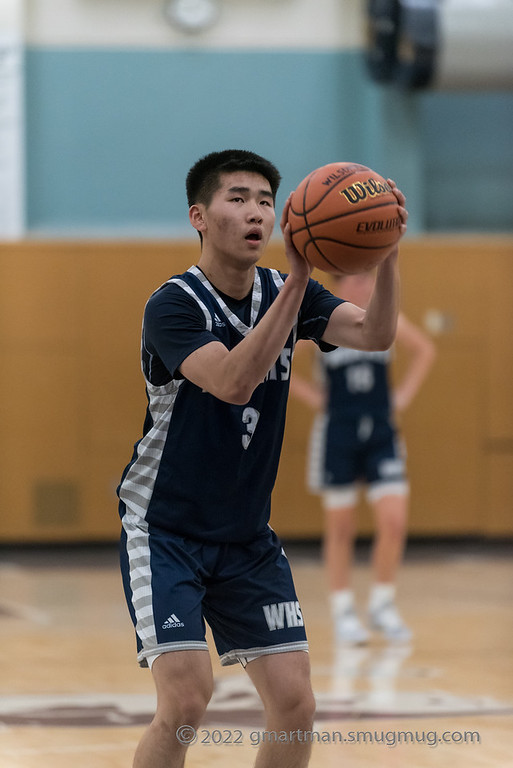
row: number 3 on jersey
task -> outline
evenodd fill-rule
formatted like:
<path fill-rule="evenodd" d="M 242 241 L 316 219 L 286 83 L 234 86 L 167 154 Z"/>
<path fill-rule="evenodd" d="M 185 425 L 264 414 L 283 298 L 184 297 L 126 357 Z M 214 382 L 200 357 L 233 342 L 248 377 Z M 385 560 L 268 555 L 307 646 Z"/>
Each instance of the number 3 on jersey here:
<path fill-rule="evenodd" d="M 242 421 L 246 428 L 246 434 L 243 434 L 242 439 L 242 445 L 246 451 L 250 443 L 258 422 L 260 414 L 257 410 L 251 407 L 246 407 L 243 412 L 242 417 Z"/>

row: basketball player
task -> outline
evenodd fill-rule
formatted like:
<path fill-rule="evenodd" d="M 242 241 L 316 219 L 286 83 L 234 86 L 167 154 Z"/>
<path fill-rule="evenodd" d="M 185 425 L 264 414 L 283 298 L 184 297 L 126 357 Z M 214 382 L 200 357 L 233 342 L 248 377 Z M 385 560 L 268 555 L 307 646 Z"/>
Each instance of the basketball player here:
<path fill-rule="evenodd" d="M 181 726 L 198 727 L 212 693 L 213 675 L 205 634 L 205 619 L 210 626 L 222 664 L 242 663 L 264 703 L 267 729 L 292 733 L 286 743 L 262 742 L 255 763 L 259 768 L 307 766 L 311 745 L 292 734 L 311 729 L 314 707 L 303 618 L 287 561 L 277 537 L 269 526 L 270 500 L 281 448 L 293 348 L 297 338 L 311 338 L 324 349 L 334 344 L 369 349 L 388 349 L 395 334 L 398 302 L 397 246 L 380 267 L 367 312 L 336 297 L 310 279 L 311 267 L 292 245 L 287 222 L 288 200 L 281 221 L 290 274 L 257 267 L 272 233 L 275 217 L 275 198 L 281 176 L 273 164 L 251 152 L 230 149 L 204 156 L 190 169 L 186 183 L 191 224 L 200 234 L 201 254 L 197 265 L 168 281 L 151 296 L 145 308 L 142 335 L 142 363 L 149 403 L 143 433 L 118 488 L 122 526 L 122 569 L 128 605 L 136 628 L 139 663 L 151 667 L 157 692 L 157 711 L 135 753 L 134 768 L 172 768 L 183 766 L 190 731 Z M 402 232 L 407 228 L 403 194 L 394 187 L 402 220 Z"/>
<path fill-rule="evenodd" d="M 373 582 L 368 603 L 368 623 L 389 641 L 408 642 L 412 633 L 399 614 L 395 602 L 397 572 L 402 558 L 407 529 L 408 486 L 402 445 L 394 423 L 394 415 L 402 413 L 415 397 L 434 360 L 435 348 L 430 338 L 400 312 L 398 320 L 396 342 L 405 350 L 408 360 L 406 369 L 392 396 L 389 389 L 390 350 L 369 352 L 341 347 L 316 357 L 322 380 L 307 380 L 293 375 L 291 391 L 311 406 L 321 410 L 322 414 L 316 421 L 312 436 L 310 458 L 310 487 L 321 494 L 325 515 L 324 554 L 330 591 L 331 606 L 337 640 L 350 644 L 360 644 L 368 641 L 369 634 L 356 613 L 350 577 L 355 533 L 355 509 L 360 485 L 364 485 L 375 516 L 376 534 L 373 549 Z M 364 308 L 368 305 L 374 287 L 375 273 L 371 272 L 335 278 L 334 293 Z"/>

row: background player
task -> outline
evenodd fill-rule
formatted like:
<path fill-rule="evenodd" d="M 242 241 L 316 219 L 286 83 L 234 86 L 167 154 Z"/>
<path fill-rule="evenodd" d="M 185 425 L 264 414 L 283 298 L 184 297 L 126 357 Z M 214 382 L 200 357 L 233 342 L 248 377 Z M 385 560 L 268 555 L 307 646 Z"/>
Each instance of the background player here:
<path fill-rule="evenodd" d="M 257 266 L 271 235 L 275 218 L 274 203 L 280 177 L 274 165 L 250 151 L 230 150 L 202 157 L 189 171 L 187 182 L 190 221 L 201 237 L 202 249 L 198 265 L 168 281 L 150 297 L 143 316 L 142 361 L 149 403 L 142 436 L 118 488 L 122 526 L 121 563 L 126 596 L 136 631 L 139 662 L 151 667 L 157 691 L 157 711 L 135 754 L 134 768 L 176 768 L 183 766 L 187 744 L 177 737 L 183 725 L 198 727 L 214 687 L 204 621 L 209 623 L 222 664 L 242 663 L 264 703 L 267 729 L 291 733 L 311 729 L 314 707 L 304 624 L 287 560 L 273 531 L 269 528 L 270 496 L 275 479 L 283 434 L 292 355 L 296 338 L 309 338 L 319 343 L 385 350 L 394 339 L 398 308 L 397 246 L 381 265 L 367 311 L 339 299 L 310 278 L 311 267 L 291 244 L 286 203 L 281 222 L 290 269 L 288 276 Z M 256 760 L 257 768 L 301 768 L 309 763 L 310 741 L 290 739 L 285 742 L 262 742 Z M 405 232 L 407 215 L 402 194 L 396 190 Z"/>
<path fill-rule="evenodd" d="M 336 637 L 343 642 L 357 644 L 366 642 L 370 637 L 356 613 L 351 577 L 355 531 L 355 507 L 361 482 L 367 485 L 367 498 L 373 508 L 376 529 L 372 557 L 374 582 L 369 596 L 368 615 L 370 626 L 382 632 L 388 640 L 407 642 L 411 637 L 411 632 L 402 619 L 395 604 L 396 578 L 403 553 L 407 529 L 408 488 L 403 450 L 394 422 L 394 414 L 401 414 L 415 397 L 434 360 L 435 348 L 430 338 L 400 312 L 398 322 L 396 340 L 408 356 L 408 364 L 395 390 L 390 394 L 389 383 L 390 350 L 371 352 L 340 348 L 316 357 L 318 379 L 308 380 L 293 374 L 291 392 L 323 414 L 315 422 L 311 439 L 309 477 L 311 489 L 321 493 L 325 516 L 324 551 Z M 334 293 L 362 307 L 367 306 L 374 287 L 375 271 L 335 278 Z"/>

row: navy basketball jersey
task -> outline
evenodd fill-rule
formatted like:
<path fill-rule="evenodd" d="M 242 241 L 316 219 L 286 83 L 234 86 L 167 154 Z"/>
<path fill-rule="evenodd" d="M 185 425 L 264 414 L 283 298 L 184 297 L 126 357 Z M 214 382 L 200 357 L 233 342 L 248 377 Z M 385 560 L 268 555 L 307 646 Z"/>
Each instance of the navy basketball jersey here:
<path fill-rule="evenodd" d="M 360 351 L 340 347 L 321 356 L 322 373 L 324 377 L 327 391 L 327 412 L 334 415 L 342 412 L 349 413 L 376 413 L 387 414 L 390 409 L 388 378 L 388 367 L 390 359 L 390 350 L 375 352 Z"/>
<path fill-rule="evenodd" d="M 118 492 L 120 499 L 120 514 L 132 516 L 134 522 L 157 526 L 188 538 L 224 542 L 247 542 L 266 527 L 270 513 L 270 495 L 275 481 L 283 435 L 292 356 L 296 338 L 311 338 L 319 342 L 331 313 L 341 302 L 313 280 L 309 282 L 296 323 L 278 359 L 245 405 L 233 405 L 217 399 L 181 376 L 179 368 L 184 359 L 196 349 L 212 341 L 220 341 L 230 350 L 243 339 L 259 321 L 281 290 L 285 276 L 274 270 L 257 267 L 252 292 L 245 302 L 234 302 L 218 293 L 198 267 L 193 267 L 183 274 L 173 277 L 151 296 L 145 308 L 142 339 L 142 366 L 146 384 L 148 404 L 142 439 L 136 444 L 132 461 L 125 470 Z"/>

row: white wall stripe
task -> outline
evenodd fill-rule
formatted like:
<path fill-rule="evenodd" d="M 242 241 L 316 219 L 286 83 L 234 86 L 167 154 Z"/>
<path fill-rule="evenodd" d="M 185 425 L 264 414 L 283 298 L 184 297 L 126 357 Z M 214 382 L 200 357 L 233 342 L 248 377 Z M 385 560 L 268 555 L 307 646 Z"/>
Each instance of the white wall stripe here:
<path fill-rule="evenodd" d="M 86 2 L 79 0 L 31 0 L 26 6 L 26 29 L 29 43 L 42 46 L 67 46 L 170 48 L 253 50 L 278 48 L 333 49 L 361 46 L 365 36 L 364 21 L 365 3 L 354 0 L 294 0 L 262 3 L 257 0 L 220 0 L 222 13 L 216 26 L 198 35 L 189 35 L 173 27 L 167 22 L 163 13 L 163 0 L 103 0 L 99 2 Z"/>

